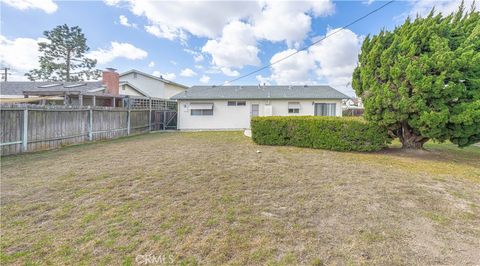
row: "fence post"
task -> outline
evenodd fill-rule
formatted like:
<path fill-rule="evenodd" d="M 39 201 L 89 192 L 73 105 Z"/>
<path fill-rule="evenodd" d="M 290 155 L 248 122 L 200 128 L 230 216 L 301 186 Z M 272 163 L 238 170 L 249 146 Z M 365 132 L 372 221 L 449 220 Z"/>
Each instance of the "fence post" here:
<path fill-rule="evenodd" d="M 149 101 L 149 117 L 148 115 L 149 119 L 149 131 L 152 131 L 152 100 L 150 96 Z"/>
<path fill-rule="evenodd" d="M 166 118 L 167 120 L 166 113 L 167 113 L 165 109 L 163 112 L 163 130 L 166 130 L 167 122 Z"/>
<path fill-rule="evenodd" d="M 130 135 L 131 125 L 130 127 L 131 119 L 131 112 L 130 107 L 129 105 L 127 112 L 127 135 Z"/>
<path fill-rule="evenodd" d="M 88 135 L 89 141 L 93 141 L 93 112 L 92 107 L 89 107 L 89 120 Z"/>
<path fill-rule="evenodd" d="M 28 146 L 28 107 L 25 107 L 23 117 L 23 129 L 22 144 L 22 148 L 23 152 L 27 152 Z"/>

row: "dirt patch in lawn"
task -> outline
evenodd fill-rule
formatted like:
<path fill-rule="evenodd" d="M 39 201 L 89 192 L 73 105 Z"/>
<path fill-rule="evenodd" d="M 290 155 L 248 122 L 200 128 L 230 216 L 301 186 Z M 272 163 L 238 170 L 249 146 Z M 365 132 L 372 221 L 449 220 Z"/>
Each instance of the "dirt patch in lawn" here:
<path fill-rule="evenodd" d="M 138 255 L 152 255 L 174 264 L 277 264 L 281 265 L 310 264 L 477 264 L 480 260 L 480 166 L 469 162 L 464 163 L 434 156 L 421 157 L 394 153 L 344 153 L 289 147 L 257 146 L 240 132 L 199 132 L 195 133 L 157 133 L 46 152 L 3 158 L 1 172 L 1 264 L 51 263 L 56 264 L 135 264 Z M 472 160 L 480 160 L 480 155 L 474 152 L 437 148 L 446 156 L 459 153 Z"/>

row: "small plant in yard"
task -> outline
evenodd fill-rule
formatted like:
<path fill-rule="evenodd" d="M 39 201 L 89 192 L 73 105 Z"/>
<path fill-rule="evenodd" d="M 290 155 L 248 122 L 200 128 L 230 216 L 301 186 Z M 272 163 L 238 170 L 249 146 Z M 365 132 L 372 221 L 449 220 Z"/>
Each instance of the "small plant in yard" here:
<path fill-rule="evenodd" d="M 373 124 L 367 122 L 360 118 L 323 117 L 313 116 L 301 116 L 293 117 L 254 117 L 251 124 L 253 141 L 259 144 L 270 145 L 289 145 L 293 146 L 317 148 L 341 151 L 375 151 L 380 150 L 386 146 L 389 140 L 386 130 Z"/>

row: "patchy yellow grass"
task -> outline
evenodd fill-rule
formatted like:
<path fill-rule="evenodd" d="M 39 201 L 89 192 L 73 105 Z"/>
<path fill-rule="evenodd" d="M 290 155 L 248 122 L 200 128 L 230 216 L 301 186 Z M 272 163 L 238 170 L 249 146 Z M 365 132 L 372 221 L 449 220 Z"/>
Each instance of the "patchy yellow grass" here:
<path fill-rule="evenodd" d="M 156 133 L 38 153 L 2 158 L 1 177 L 1 264 L 135 264 L 138 255 L 154 255 L 174 264 L 292 265 L 355 264 L 474 264 L 480 262 L 480 171 L 478 148 L 458 149 L 448 144 L 428 144 L 430 152 L 410 153 L 395 149 L 374 153 L 343 153 L 291 147 L 257 146 L 239 132 L 197 132 L 193 133 Z"/>
<path fill-rule="evenodd" d="M 415 174 L 423 173 L 429 175 L 433 175 L 441 179 L 459 178 L 460 179 L 469 179 L 474 182 L 480 183 L 480 169 L 474 160 L 479 158 L 480 156 L 476 156 L 463 160 L 445 159 L 441 155 L 449 152 L 427 151 L 395 151 L 390 154 L 386 154 L 383 152 L 371 154 L 345 154 L 345 159 L 355 160 L 362 163 L 374 165 L 387 169 L 400 169 L 405 172 Z"/>

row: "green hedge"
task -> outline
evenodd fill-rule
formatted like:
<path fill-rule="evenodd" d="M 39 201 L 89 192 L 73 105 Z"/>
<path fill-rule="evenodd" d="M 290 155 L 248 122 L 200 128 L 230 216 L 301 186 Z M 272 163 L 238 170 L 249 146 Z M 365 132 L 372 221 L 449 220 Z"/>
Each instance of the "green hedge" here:
<path fill-rule="evenodd" d="M 346 117 L 297 116 L 284 116 L 282 117 L 254 117 L 251 122 L 252 138 L 257 144 L 268 145 L 286 145 L 334 150 L 339 151 L 375 151 L 380 150 L 385 147 L 389 140 L 387 132 L 379 127 L 369 123 L 360 118 Z"/>

